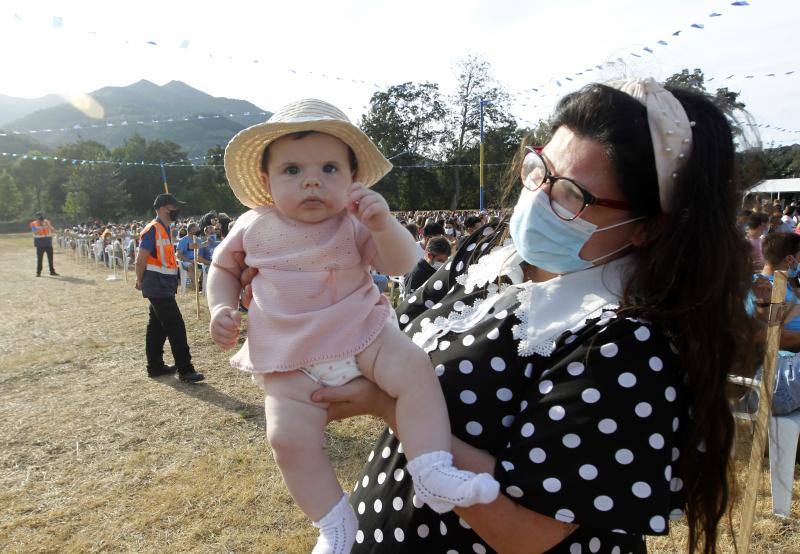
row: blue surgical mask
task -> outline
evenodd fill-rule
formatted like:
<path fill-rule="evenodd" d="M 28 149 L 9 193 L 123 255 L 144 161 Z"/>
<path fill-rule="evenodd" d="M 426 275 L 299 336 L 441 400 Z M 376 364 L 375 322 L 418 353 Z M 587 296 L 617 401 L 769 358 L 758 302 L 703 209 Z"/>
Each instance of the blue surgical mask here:
<path fill-rule="evenodd" d="M 620 226 L 644 218 L 638 217 L 601 228 L 579 217 L 571 221 L 566 221 L 558 217 L 551 209 L 548 197 L 543 188 L 533 191 L 523 188 L 509 223 L 510 234 L 518 253 L 529 264 L 552 273 L 563 274 L 590 268 L 598 261 L 613 255 L 627 248 L 631 243 L 627 242 L 618 249 L 592 260 L 585 260 L 579 257 L 580 251 L 593 234 Z"/>

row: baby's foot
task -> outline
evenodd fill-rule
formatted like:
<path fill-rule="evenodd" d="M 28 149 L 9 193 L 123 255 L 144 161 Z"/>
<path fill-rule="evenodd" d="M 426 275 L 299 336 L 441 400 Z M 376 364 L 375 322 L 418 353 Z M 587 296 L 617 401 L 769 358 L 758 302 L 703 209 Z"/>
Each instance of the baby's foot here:
<path fill-rule="evenodd" d="M 417 498 L 426 504 L 439 514 L 452 510 L 454 506 L 466 507 L 475 504 L 489 503 L 497 498 L 499 491 L 499 484 L 492 476 L 487 473 L 476 474 L 472 472 L 459 470 L 452 465 L 452 455 L 444 450 L 423 454 L 409 461 L 407 467 L 412 477 Z"/>
<path fill-rule="evenodd" d="M 354 511 L 348 501 L 348 497 L 345 493 L 339 501 L 322 519 L 312 524 L 321 531 L 316 544 L 311 554 L 349 554 L 353 545 L 357 528 L 357 519 Z"/>

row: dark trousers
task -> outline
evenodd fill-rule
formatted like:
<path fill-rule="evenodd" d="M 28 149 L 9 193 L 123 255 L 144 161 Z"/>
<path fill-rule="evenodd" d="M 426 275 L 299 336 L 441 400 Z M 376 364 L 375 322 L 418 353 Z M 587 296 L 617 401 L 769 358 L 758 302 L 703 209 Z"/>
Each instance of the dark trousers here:
<path fill-rule="evenodd" d="M 52 243 L 48 245 L 40 246 L 36 246 L 37 258 L 37 267 L 36 269 L 37 275 L 41 273 L 43 265 L 43 258 L 46 253 L 47 256 L 50 273 L 55 273 L 53 262 L 53 250 Z"/>
<path fill-rule="evenodd" d="M 171 349 L 175 363 L 179 371 L 191 368 L 191 357 L 187 341 L 185 324 L 174 296 L 167 298 L 150 298 L 149 319 L 146 332 L 146 351 L 148 368 L 156 369 L 162 367 L 165 340 L 169 339 Z"/>

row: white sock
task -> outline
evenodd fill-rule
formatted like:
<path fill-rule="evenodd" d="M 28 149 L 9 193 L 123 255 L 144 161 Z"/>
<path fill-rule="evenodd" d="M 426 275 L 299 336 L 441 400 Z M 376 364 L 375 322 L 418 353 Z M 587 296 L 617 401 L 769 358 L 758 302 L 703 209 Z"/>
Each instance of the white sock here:
<path fill-rule="evenodd" d="M 452 510 L 454 506 L 466 507 L 474 504 L 489 503 L 497 498 L 499 491 L 499 484 L 492 476 L 487 473 L 476 474 L 472 472 L 459 470 L 452 465 L 452 454 L 444 451 L 435 451 L 420 455 L 408 462 L 407 468 L 412 477 L 417 497 L 438 513 L 442 513 Z"/>
<path fill-rule="evenodd" d="M 342 498 L 329 512 L 313 525 L 321 531 L 316 544 L 311 554 L 349 554 L 355 539 L 358 523 L 354 510 L 348 501 L 348 494 L 343 494 Z"/>

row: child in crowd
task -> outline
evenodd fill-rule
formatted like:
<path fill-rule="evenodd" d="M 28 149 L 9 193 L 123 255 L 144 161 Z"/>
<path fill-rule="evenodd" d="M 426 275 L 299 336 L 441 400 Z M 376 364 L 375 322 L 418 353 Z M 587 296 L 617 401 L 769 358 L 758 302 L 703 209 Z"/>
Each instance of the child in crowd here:
<path fill-rule="evenodd" d="M 313 553 L 348 553 L 356 536 L 357 520 L 323 447 L 328 406 L 311 402 L 311 393 L 321 385 L 337 386 L 363 375 L 397 400 L 397 425 L 418 499 L 440 513 L 457 507 L 494 501 L 500 486 L 490 475 L 461 471 L 452 466 L 450 425 L 443 396 L 428 356 L 400 331 L 386 298 L 378 293 L 367 269 L 372 265 L 383 274 L 398 275 L 410 271 L 422 254 L 411 236 L 390 213 L 384 197 L 368 189 L 392 168 L 373 143 L 334 106 L 318 100 L 302 100 L 282 108 L 267 122 L 245 129 L 232 139 L 225 151 L 225 166 L 229 184 L 241 202 L 252 209 L 240 217 L 228 237 L 216 248 L 209 275 L 210 332 L 214 341 L 223 348 L 236 346 L 241 316 L 237 310 L 241 270 L 234 255 L 243 252 L 247 266 L 259 269 L 253 281 L 247 341 L 231 361 L 233 366 L 250 372 L 264 390 L 267 434 L 275 458 L 292 497 L 321 532 Z"/>

